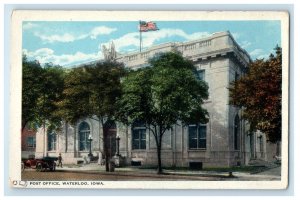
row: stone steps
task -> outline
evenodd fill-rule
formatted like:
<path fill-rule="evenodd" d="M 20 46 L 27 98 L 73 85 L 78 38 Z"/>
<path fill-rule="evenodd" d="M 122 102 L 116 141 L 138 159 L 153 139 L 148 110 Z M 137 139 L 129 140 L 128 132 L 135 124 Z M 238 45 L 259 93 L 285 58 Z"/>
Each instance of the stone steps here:
<path fill-rule="evenodd" d="M 259 173 L 273 168 L 279 167 L 278 166 L 278 165 L 272 162 L 269 162 L 264 160 L 256 159 L 252 159 L 254 160 L 249 160 L 251 161 L 247 164 L 250 166 L 257 167 L 257 170 L 256 170 L 250 173 L 253 174 Z"/>

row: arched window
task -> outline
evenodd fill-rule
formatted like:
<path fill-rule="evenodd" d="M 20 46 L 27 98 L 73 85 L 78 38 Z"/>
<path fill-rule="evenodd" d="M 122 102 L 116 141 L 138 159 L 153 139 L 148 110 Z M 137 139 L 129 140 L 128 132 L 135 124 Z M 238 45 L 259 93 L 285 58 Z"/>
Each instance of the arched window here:
<path fill-rule="evenodd" d="M 140 122 L 135 122 L 132 127 L 132 149 L 146 149 L 146 128 L 144 123 Z"/>
<path fill-rule="evenodd" d="M 107 120 L 104 125 L 104 128 L 109 129 L 116 129 L 117 127 L 116 128 L 116 123 L 112 120 Z"/>
<path fill-rule="evenodd" d="M 80 151 L 84 151 L 89 149 L 89 143 L 88 139 L 90 132 L 90 127 L 87 122 L 82 122 L 79 126 L 79 149 Z"/>
<path fill-rule="evenodd" d="M 234 150 L 239 150 L 240 146 L 240 120 L 238 115 L 236 115 L 234 122 Z"/>
<path fill-rule="evenodd" d="M 57 134 L 55 132 L 51 131 L 49 131 L 48 134 L 48 151 L 52 151 L 56 150 L 57 136 Z"/>

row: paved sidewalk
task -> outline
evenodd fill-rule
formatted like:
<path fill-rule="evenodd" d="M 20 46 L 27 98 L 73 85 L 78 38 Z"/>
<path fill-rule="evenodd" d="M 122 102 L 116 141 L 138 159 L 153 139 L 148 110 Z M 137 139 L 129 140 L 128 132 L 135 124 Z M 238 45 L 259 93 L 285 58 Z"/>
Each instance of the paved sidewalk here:
<path fill-rule="evenodd" d="M 213 177 L 217 180 L 221 179 L 231 181 L 277 181 L 281 179 L 280 173 L 281 168 L 280 166 L 275 168 L 267 170 L 263 172 L 255 174 L 251 174 L 246 172 L 233 172 L 233 177 L 230 177 L 228 172 L 211 171 L 187 170 L 164 170 L 164 175 L 170 175 L 184 177 L 187 179 L 194 179 L 198 177 Z M 123 176 L 139 176 L 143 177 L 148 176 L 158 176 L 156 170 L 152 169 L 143 169 L 135 167 L 124 167 L 120 168 L 115 168 L 115 172 L 109 172 L 112 174 Z M 77 166 L 76 165 L 70 166 L 65 166 L 61 169 L 60 167 L 55 170 L 59 171 L 85 172 L 87 173 L 91 172 L 104 173 L 109 173 L 105 171 L 105 166 L 100 165 L 96 164 L 85 164 L 87 165 Z"/>

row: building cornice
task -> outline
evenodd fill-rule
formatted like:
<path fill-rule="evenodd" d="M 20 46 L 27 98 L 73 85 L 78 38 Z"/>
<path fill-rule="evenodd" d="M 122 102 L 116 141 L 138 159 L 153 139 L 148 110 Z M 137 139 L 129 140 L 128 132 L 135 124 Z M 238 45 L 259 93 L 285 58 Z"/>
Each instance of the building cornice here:
<path fill-rule="evenodd" d="M 244 67 L 248 67 L 248 65 L 251 61 L 251 58 L 247 52 L 238 45 L 234 38 L 229 31 L 227 31 L 214 33 L 207 37 L 191 41 L 183 42 L 171 42 L 153 46 L 140 52 L 132 52 L 124 54 L 118 54 L 116 60 L 116 61 L 124 63 L 126 67 L 134 69 L 139 68 L 143 66 L 147 66 L 148 59 L 154 56 L 156 53 L 169 51 L 174 50 L 181 52 L 183 56 L 195 62 L 212 59 L 218 57 L 231 56 Z M 94 64 L 102 60 L 98 60 L 78 65 L 77 67 L 83 66 L 87 64 Z"/>

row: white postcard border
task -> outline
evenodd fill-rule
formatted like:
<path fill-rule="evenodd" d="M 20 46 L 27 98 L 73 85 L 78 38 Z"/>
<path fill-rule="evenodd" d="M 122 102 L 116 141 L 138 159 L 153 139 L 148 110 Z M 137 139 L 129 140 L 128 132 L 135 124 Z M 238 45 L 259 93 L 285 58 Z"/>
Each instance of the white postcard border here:
<path fill-rule="evenodd" d="M 288 110 L 289 94 L 288 88 L 289 78 L 289 16 L 287 12 L 267 11 L 75 11 L 25 10 L 19 10 L 13 12 L 12 16 L 11 43 L 10 90 L 10 145 L 9 175 L 10 179 L 9 182 L 12 187 L 19 187 L 24 188 L 24 184 L 21 180 L 21 165 L 20 161 L 21 155 L 21 92 L 22 40 L 22 22 L 25 21 L 135 21 L 141 18 L 145 20 L 175 20 L 179 21 L 190 20 L 281 20 L 281 35 L 283 58 L 282 91 L 282 162 L 281 181 L 183 181 L 108 181 L 103 181 L 104 186 L 73 186 L 69 187 L 50 185 L 34 186 L 26 185 L 27 188 L 102 188 L 128 189 L 132 188 L 139 189 L 285 189 L 288 185 L 288 124 L 289 114 Z"/>

